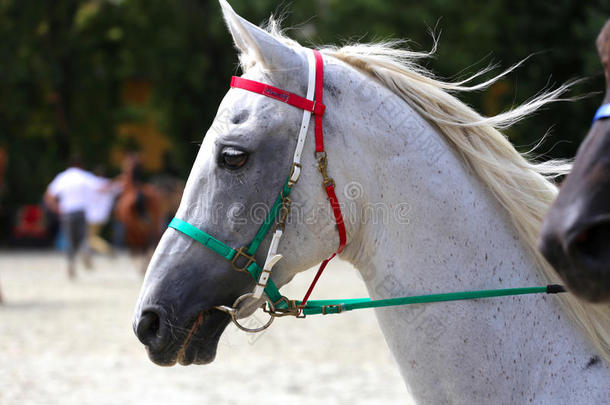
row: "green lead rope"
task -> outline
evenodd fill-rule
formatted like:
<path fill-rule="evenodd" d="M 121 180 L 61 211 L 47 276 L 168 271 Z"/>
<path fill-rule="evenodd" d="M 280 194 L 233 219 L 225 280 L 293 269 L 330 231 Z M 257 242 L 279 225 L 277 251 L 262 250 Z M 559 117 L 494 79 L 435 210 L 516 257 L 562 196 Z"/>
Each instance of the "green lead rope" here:
<path fill-rule="evenodd" d="M 470 291 L 416 296 L 374 300 L 367 298 L 340 300 L 318 300 L 308 301 L 307 305 L 303 308 L 303 314 L 307 315 L 324 314 L 334 314 L 358 309 L 373 308 L 377 308 L 393 306 L 439 302 L 465 300 L 494 297 L 544 293 L 549 294 L 553 294 L 566 292 L 565 288 L 560 285 L 549 285 L 544 287 L 532 287 L 486 290 Z M 301 302 L 297 301 L 297 305 Z"/>

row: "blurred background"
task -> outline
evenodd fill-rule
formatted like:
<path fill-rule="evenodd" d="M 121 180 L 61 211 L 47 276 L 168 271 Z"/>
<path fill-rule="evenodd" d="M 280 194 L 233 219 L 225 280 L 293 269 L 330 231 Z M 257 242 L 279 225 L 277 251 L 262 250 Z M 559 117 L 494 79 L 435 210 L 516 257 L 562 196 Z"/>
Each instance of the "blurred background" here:
<path fill-rule="evenodd" d="M 66 167 L 70 156 L 78 153 L 87 169 L 109 176 L 118 175 L 125 153 L 139 152 L 144 173 L 147 178 L 163 175 L 185 180 L 197 152 L 198 145 L 214 117 L 219 101 L 227 90 L 230 76 L 236 72 L 236 58 L 216 1 L 190 0 L 37 0 L 0 0 L 0 230 L 0 245 L 12 246 L 33 244 L 51 246 L 55 234 L 53 225 L 39 242 L 15 234 L 26 205 L 39 205 L 43 192 L 55 175 Z M 410 39 L 414 50 L 431 49 L 430 28 L 441 34 L 437 57 L 423 63 L 448 80 L 462 78 L 494 62 L 501 70 L 529 56 L 534 55 L 523 67 L 485 92 L 468 95 L 464 100 L 483 113 L 491 116 L 531 97 L 542 89 L 575 78 L 588 78 L 570 94 L 599 93 L 577 103 L 559 103 L 507 132 L 513 142 L 527 150 L 551 128 L 551 134 L 538 151 L 546 157 L 572 157 L 587 130 L 594 111 L 602 99 L 603 73 L 593 42 L 610 12 L 610 0 L 585 1 L 561 0 L 549 2 L 519 0 L 461 1 L 433 0 L 422 2 L 395 0 L 322 0 L 283 2 L 275 0 L 235 0 L 231 3 L 238 12 L 255 23 L 263 23 L 271 13 L 283 14 L 290 35 L 305 44 L 338 43 L 349 40 L 364 41 L 391 37 Z"/>
<path fill-rule="evenodd" d="M 113 246 L 112 252 L 98 260 L 97 272 L 81 275 L 79 287 L 67 283 L 62 258 L 51 253 L 66 247 L 57 217 L 43 201 L 45 190 L 56 175 L 67 168 L 71 158 L 77 155 L 83 168 L 109 179 L 134 175 L 126 165 L 137 161 L 139 181 L 150 186 L 159 198 L 162 221 L 171 218 L 200 143 L 237 68 L 237 58 L 216 0 L 0 0 L 0 255 L 0 285 L 6 302 L 0 309 L 0 333 L 4 338 L 0 351 L 0 404 L 28 397 L 29 403 L 72 403 L 64 397 L 72 391 L 73 403 L 109 403 L 63 385 L 88 373 L 93 365 L 82 365 L 72 343 L 59 349 L 50 342 L 63 342 L 48 336 L 58 329 L 52 322 L 33 335 L 31 328 L 20 327 L 28 315 L 36 322 L 48 321 L 47 311 L 66 311 L 65 335 L 78 334 L 67 326 L 82 321 L 82 309 L 90 304 L 92 312 L 108 311 L 107 332 L 115 325 L 111 314 L 121 313 L 121 329 L 116 334 L 120 355 L 111 350 L 94 361 L 116 357 L 103 371 L 127 378 L 136 366 L 143 377 L 156 373 L 130 330 L 129 319 L 141 277 L 131 261 L 120 255 L 128 242 L 124 225 L 112 214 L 99 232 Z M 394 38 L 410 39 L 413 50 L 429 50 L 433 44 L 431 30 L 441 35 L 436 57 L 423 63 L 445 79 L 461 79 L 491 64 L 498 64 L 497 73 L 531 55 L 526 64 L 484 92 L 471 94 L 462 99 L 487 116 L 496 114 L 524 101 L 541 91 L 575 78 L 587 78 L 568 95 L 592 94 L 579 102 L 555 104 L 506 132 L 521 150 L 529 150 L 549 131 L 537 152 L 542 158 L 573 157 L 603 96 L 604 79 L 594 40 L 610 14 L 610 0 L 574 1 L 490 0 L 486 1 L 322 0 L 283 2 L 276 0 L 231 0 L 232 5 L 238 13 L 255 23 L 263 23 L 272 13 L 283 16 L 288 35 L 307 45 Z M 384 357 L 388 375 L 362 371 L 370 381 L 391 385 L 386 394 L 405 391 L 384 345 L 382 354 L 372 350 L 371 357 L 351 366 L 357 368 Z M 30 371 L 37 370 L 62 381 L 58 392 L 38 386 Z M 132 396 L 120 397 L 122 403 L 137 403 L 133 398 L 148 398 L 152 403 L 165 397 L 156 391 L 128 391 Z M 45 351 L 49 345 L 57 349 L 42 370 L 31 351 Z M 74 355 L 72 368 L 82 373 L 61 378 L 61 362 Z M 183 400 L 201 401 L 201 394 L 195 385 L 181 389 L 194 395 Z M 284 399 L 301 398 L 286 381 Z M 372 316 L 361 328 L 367 333 L 376 326 Z M 350 401 L 367 399 L 361 389 Z M 122 386 L 119 380 L 109 388 L 118 394 Z M 133 352 L 133 361 L 122 363 L 121 357 Z M 342 373 L 339 362 L 327 370 Z M 172 377 L 167 374 L 156 374 L 160 382 Z M 270 338 L 269 351 L 279 343 Z M 89 354 L 90 346 L 83 346 L 81 354 Z M 38 346 L 27 346 L 30 341 L 44 342 Z M 47 280 L 43 283 L 31 286 L 32 280 Z M 383 345 L 381 335 L 371 338 Z"/>

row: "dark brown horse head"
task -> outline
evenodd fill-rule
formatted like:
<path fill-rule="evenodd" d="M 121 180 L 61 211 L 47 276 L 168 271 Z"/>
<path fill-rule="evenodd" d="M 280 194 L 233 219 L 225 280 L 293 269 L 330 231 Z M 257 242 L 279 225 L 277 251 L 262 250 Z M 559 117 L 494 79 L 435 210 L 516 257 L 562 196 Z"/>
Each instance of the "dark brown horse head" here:
<path fill-rule="evenodd" d="M 593 302 L 610 301 L 610 117 L 595 120 L 577 154 L 572 171 L 563 184 L 561 190 L 544 223 L 540 245 L 541 251 L 573 292 L 583 298 Z M 610 19 L 602 30 L 597 40 L 598 51 L 605 70 L 607 87 L 603 105 L 610 104 Z"/>

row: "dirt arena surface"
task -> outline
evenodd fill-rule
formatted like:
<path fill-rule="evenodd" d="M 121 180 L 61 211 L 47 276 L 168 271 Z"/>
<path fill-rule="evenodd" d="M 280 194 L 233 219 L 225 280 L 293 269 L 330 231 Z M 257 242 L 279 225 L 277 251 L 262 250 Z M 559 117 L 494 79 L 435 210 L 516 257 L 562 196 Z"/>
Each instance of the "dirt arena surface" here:
<path fill-rule="evenodd" d="M 66 405 L 107 404 L 257 404 L 261 403 L 306 404 L 411 404 L 407 391 L 377 325 L 373 311 L 369 310 L 330 316 L 310 316 L 306 320 L 279 319 L 263 334 L 249 335 L 230 325 L 221 339 L 216 360 L 211 365 L 163 368 L 152 364 L 131 329 L 131 318 L 141 279 L 129 257 L 123 255 L 113 258 L 95 257 L 93 271 L 78 270 L 78 279 L 73 282 L 67 280 L 63 255 L 46 252 L 1 252 L 0 257 L 0 283 L 6 304 L 0 306 L 0 405 L 57 404 Z M 321 279 L 314 298 L 366 297 L 365 286 L 348 264 L 339 262 L 330 265 Z M 282 290 L 289 297 L 301 297 L 313 274 L 310 270 Z"/>

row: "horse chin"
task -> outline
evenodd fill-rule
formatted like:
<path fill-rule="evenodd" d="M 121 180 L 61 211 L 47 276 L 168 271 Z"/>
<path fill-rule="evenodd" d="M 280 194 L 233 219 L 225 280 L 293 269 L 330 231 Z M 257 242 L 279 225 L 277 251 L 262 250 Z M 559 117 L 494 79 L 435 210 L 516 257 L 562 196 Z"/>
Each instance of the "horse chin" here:
<path fill-rule="evenodd" d="M 586 271 L 578 270 L 572 270 L 565 278 L 569 290 L 579 297 L 580 297 L 591 303 L 601 303 L 610 302 L 610 276 L 604 275 L 603 277 L 598 274 L 591 274 Z"/>
<path fill-rule="evenodd" d="M 179 333 L 175 331 L 176 340 L 167 346 L 164 350 L 155 352 L 148 347 L 146 349 L 150 360 L 156 364 L 162 366 L 173 366 L 177 363 L 184 366 L 195 364 L 202 365 L 211 363 L 215 358 L 220 337 L 226 327 L 230 322 L 230 317 L 220 311 L 211 310 L 202 312 L 191 322 L 189 327 L 182 329 L 188 332 Z"/>

